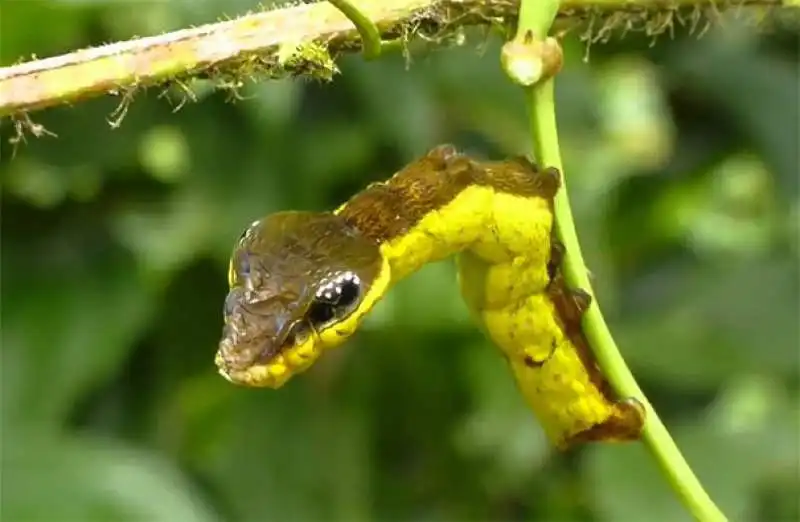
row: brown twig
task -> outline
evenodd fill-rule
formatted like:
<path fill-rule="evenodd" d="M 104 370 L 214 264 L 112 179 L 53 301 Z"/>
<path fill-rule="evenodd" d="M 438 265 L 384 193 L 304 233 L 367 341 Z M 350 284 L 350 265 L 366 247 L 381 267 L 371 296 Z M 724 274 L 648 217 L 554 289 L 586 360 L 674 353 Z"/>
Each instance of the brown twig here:
<path fill-rule="evenodd" d="M 238 85 L 246 77 L 271 78 L 300 75 L 329 80 L 337 71 L 334 59 L 340 52 L 360 49 L 358 33 L 346 17 L 334 7 L 324 2 L 295 5 L 189 29 L 81 50 L 63 55 L 0 68 L 0 116 L 17 115 L 44 108 L 107 94 L 129 98 L 136 89 L 150 86 L 176 84 L 193 77 L 208 77 L 221 80 L 223 85 Z M 399 37 L 407 42 L 418 35 L 437 42 L 445 41 L 463 26 L 491 24 L 516 17 L 520 0 L 363 0 L 358 4 L 361 11 L 376 23 L 384 38 Z M 667 14 L 670 24 L 699 17 L 707 19 L 727 7 L 748 5 L 766 7 L 780 6 L 791 0 L 724 0 L 570 0 L 564 2 L 560 14 L 561 28 L 587 23 L 590 28 L 584 39 L 591 42 L 601 33 L 607 34 L 612 29 L 638 29 L 653 33 L 664 32 L 657 20 L 659 13 Z"/>

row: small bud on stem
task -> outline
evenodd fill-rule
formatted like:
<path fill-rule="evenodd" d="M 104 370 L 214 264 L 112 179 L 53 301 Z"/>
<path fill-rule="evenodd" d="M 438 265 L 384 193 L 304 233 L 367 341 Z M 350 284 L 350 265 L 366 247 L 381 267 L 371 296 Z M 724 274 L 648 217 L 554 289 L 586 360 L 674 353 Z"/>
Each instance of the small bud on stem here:
<path fill-rule="evenodd" d="M 542 39 L 536 36 L 531 31 L 527 31 L 522 36 L 518 36 L 504 44 L 501 53 L 501 63 L 505 71 L 514 82 L 522 86 L 528 87 L 552 77 L 559 72 L 563 64 L 563 52 L 560 45 L 556 39 L 552 37 Z"/>

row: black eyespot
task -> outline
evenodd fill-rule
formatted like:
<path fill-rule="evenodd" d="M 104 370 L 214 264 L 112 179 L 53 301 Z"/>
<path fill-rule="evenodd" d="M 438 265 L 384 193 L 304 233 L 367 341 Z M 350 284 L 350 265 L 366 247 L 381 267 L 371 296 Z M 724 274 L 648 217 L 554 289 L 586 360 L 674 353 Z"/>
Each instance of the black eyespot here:
<path fill-rule="evenodd" d="M 317 292 L 314 300 L 307 313 L 308 322 L 314 326 L 320 326 L 345 317 L 352 312 L 359 300 L 361 289 L 360 279 L 354 274 L 348 272 L 323 285 Z"/>
<path fill-rule="evenodd" d="M 310 308 L 308 312 L 308 318 L 311 323 L 315 325 L 325 324 L 335 317 L 335 310 L 334 305 L 324 302 L 315 301 Z"/>
<path fill-rule="evenodd" d="M 351 307 L 356 303 L 360 294 L 360 283 L 352 280 L 348 280 L 339 286 L 340 291 L 336 306 L 343 307 Z"/>

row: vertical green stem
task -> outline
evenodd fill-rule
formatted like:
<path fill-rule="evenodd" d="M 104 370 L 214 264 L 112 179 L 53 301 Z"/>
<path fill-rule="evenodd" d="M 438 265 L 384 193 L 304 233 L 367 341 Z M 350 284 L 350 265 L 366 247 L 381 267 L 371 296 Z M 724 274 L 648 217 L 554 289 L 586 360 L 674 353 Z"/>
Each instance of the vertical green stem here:
<path fill-rule="evenodd" d="M 694 517 L 701 522 L 726 522 L 726 518 L 708 495 L 686 461 L 661 420 L 641 390 L 620 353 L 598 305 L 595 297 L 583 320 L 583 328 L 594 353 L 604 373 L 620 396 L 637 398 L 645 406 L 647 416 L 643 434 L 643 440 L 671 486 Z M 531 131 L 537 159 L 541 164 L 558 168 L 565 180 L 558 138 L 556 121 L 553 77 L 526 88 L 531 114 Z M 566 254 L 563 264 L 566 279 L 571 285 L 584 289 L 594 296 L 579 243 L 569 202 L 566 180 L 556 199 L 556 233 L 565 246 Z M 521 0 L 520 14 L 517 35 L 533 34 L 540 39 L 545 38 L 558 10 L 559 0 Z"/>

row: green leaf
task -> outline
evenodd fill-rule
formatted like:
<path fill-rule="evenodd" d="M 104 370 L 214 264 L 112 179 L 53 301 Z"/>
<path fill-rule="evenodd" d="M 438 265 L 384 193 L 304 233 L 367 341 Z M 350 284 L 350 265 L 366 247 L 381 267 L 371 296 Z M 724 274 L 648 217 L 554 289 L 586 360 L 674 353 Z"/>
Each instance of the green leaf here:
<path fill-rule="evenodd" d="M 151 320 L 156 296 L 138 279 L 136 267 L 132 259 L 109 244 L 101 242 L 91 258 L 59 263 L 67 252 L 46 251 L 38 258 L 18 257 L 22 252 L 4 251 L 2 298 L 2 343 L 3 347 L 2 388 L 3 422 L 31 424 L 62 422 L 86 392 L 112 377 L 136 342 L 138 332 Z"/>
<path fill-rule="evenodd" d="M 9 522 L 50 522 L 56 520 L 90 522 L 212 522 L 220 520 L 192 486 L 169 462 L 148 452 L 133 449 L 117 442 L 84 436 L 74 437 L 44 435 L 40 432 L 32 433 L 16 433 L 10 436 L 7 430 L 4 434 L 2 459 L 3 479 L 3 519 Z"/>
<path fill-rule="evenodd" d="M 659 284 L 666 290 L 659 296 L 652 287 L 643 286 L 642 293 L 646 293 L 651 302 L 637 304 L 638 313 L 627 315 L 612 326 L 630 364 L 649 378 L 683 389 L 712 388 L 727 377 L 757 370 L 789 376 L 797 374 L 799 362 L 796 355 L 798 306 L 796 299 L 799 287 L 794 263 L 790 257 L 773 257 L 765 259 L 726 262 L 711 269 L 689 268 L 663 275 Z"/>

